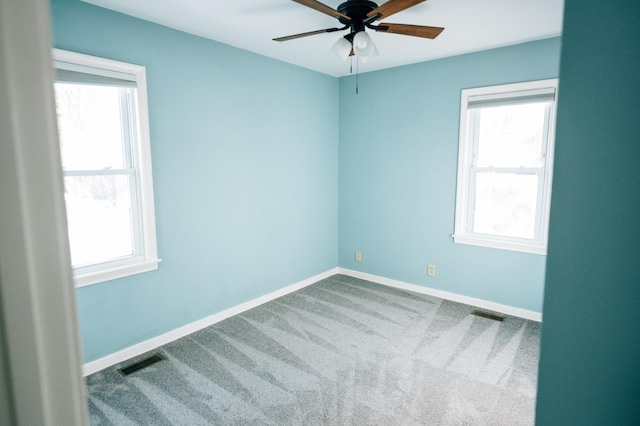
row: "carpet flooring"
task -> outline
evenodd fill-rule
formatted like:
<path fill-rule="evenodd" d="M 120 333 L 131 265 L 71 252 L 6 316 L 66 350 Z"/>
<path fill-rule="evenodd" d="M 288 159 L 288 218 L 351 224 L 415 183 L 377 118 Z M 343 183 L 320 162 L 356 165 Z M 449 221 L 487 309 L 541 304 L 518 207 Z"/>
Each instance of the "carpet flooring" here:
<path fill-rule="evenodd" d="M 491 425 L 532 425 L 534 420 L 540 324 L 508 315 L 503 322 L 470 314 L 474 307 L 388 287 L 341 275 L 336 275 L 206 328 L 157 349 L 166 359 L 123 378 L 116 369 L 144 357 L 144 355 L 86 377 L 91 425 Z"/>

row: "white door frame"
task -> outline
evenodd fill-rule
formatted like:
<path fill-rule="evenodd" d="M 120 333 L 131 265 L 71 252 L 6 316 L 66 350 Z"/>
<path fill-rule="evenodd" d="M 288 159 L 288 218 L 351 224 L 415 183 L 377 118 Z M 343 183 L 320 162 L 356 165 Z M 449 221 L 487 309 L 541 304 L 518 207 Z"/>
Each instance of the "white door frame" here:
<path fill-rule="evenodd" d="M 62 176 L 54 103 L 51 52 L 51 21 L 48 0 L 0 0 L 0 338 L 3 351 L 0 355 L 0 408 L 12 407 L 1 419 L 15 425 L 87 425 L 86 403 L 81 366 L 75 297 L 67 239 Z"/>

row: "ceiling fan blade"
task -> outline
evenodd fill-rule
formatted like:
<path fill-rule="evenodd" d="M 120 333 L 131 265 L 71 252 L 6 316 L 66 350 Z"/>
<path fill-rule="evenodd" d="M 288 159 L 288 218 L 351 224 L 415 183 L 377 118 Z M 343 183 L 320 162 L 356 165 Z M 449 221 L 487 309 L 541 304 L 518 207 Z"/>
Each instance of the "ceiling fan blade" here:
<path fill-rule="evenodd" d="M 423 2 L 427 0 L 390 0 L 373 10 L 367 14 L 368 17 L 372 17 L 378 14 L 381 15 L 375 20 L 377 20 L 391 16 L 391 15 L 404 10 L 411 7 Z"/>
<path fill-rule="evenodd" d="M 402 24 L 381 23 L 379 28 L 374 28 L 378 31 L 413 36 L 434 39 L 445 29 L 441 27 L 422 26 L 418 25 Z M 382 29 L 386 27 L 388 29 Z"/>
<path fill-rule="evenodd" d="M 333 32 L 341 30 L 345 28 L 327 28 L 329 29 L 325 29 L 307 32 L 298 34 L 281 37 L 277 38 L 274 38 L 273 41 L 277 41 L 279 42 L 291 40 L 304 37 L 320 34 L 325 33 Z"/>
<path fill-rule="evenodd" d="M 350 17 L 338 11 L 315 0 L 292 0 L 295 2 L 311 8 L 320 12 L 326 14 L 335 18 L 341 17 L 347 20 L 351 20 Z"/>

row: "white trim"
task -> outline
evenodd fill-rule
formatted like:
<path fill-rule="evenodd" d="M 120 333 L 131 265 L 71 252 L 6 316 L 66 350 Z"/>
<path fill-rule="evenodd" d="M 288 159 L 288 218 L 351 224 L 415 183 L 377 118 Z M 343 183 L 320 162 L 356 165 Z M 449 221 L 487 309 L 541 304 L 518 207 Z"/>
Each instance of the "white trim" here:
<path fill-rule="evenodd" d="M 125 277 L 136 274 L 150 271 L 158 269 L 158 265 L 161 261 L 161 259 L 149 259 L 117 267 L 79 274 L 75 274 L 77 270 L 74 270 L 74 280 L 76 287 L 80 287 L 112 280 Z"/>
<path fill-rule="evenodd" d="M 540 245 L 520 243 L 516 241 L 503 241 L 496 239 L 489 239 L 480 237 L 473 234 L 469 234 L 463 236 L 453 235 L 454 242 L 459 243 L 478 246 L 487 248 L 502 249 L 507 249 L 513 251 L 523 252 L 531 254 L 546 255 L 547 253 L 546 247 Z"/>
<path fill-rule="evenodd" d="M 66 228 L 62 172 L 54 103 L 53 72 L 51 65 L 51 12 L 47 0 L 16 1 L 0 0 L 0 149 L 0 262 L 2 266 L 0 273 L 0 333 L 5 351 L 0 360 L 9 372 L 0 385 L 0 399 L 7 390 L 12 409 L 10 424 L 52 426 L 59 425 L 78 426 L 88 424 L 86 399 L 80 366 L 81 360 L 75 301 Z M 7 412 L 1 416 L 5 421 Z"/>
<path fill-rule="evenodd" d="M 145 67 L 140 65 L 128 63 L 81 53 L 54 48 L 52 50 L 53 59 L 56 61 L 68 63 L 72 67 L 75 65 L 79 65 L 106 71 L 110 70 L 127 75 L 133 76 L 135 81 L 139 81 L 141 76 L 140 72 L 144 73 Z"/>
<path fill-rule="evenodd" d="M 343 268 L 337 268 L 339 274 L 341 274 L 374 282 L 379 284 L 440 298 L 481 308 L 538 322 L 542 322 L 542 314 L 537 312 L 484 300 L 422 286 L 408 283 L 375 275 Z"/>
<path fill-rule="evenodd" d="M 338 268 L 334 268 L 257 298 L 209 316 L 150 339 L 104 357 L 84 364 L 82 373 L 86 376 L 126 360 L 154 349 L 217 323 L 228 318 L 308 286 L 338 273 Z"/>

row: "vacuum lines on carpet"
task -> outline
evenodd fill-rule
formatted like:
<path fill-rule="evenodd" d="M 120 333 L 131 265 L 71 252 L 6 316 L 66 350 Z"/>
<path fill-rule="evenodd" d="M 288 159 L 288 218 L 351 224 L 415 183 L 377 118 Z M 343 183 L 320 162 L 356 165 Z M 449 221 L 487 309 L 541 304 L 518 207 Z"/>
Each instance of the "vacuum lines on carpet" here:
<path fill-rule="evenodd" d="M 533 425 L 534 419 L 540 324 L 508 315 L 502 322 L 472 314 L 473 307 L 341 275 L 336 275 L 163 346 L 155 351 L 167 358 L 126 377 L 116 372 L 119 367 L 143 358 L 148 354 L 104 370 L 87 377 L 89 411 L 92 425 L 463 425 Z"/>

